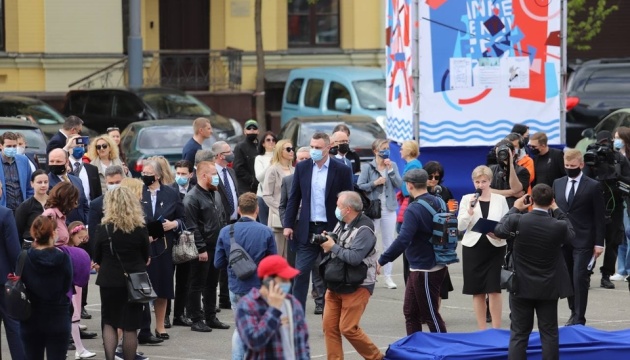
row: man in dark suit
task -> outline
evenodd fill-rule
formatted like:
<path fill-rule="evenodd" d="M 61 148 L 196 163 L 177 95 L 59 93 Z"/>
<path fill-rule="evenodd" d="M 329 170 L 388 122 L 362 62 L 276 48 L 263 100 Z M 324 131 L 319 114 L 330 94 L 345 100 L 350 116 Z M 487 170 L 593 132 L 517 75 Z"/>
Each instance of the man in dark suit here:
<path fill-rule="evenodd" d="M 84 192 L 87 199 L 91 201 L 102 195 L 102 191 L 98 169 L 96 166 L 83 162 L 82 158 L 85 153 L 85 145 L 76 144 L 76 141 L 72 138 L 69 150 L 69 163 L 72 170 L 72 174 L 77 177 L 82 181 Z"/>
<path fill-rule="evenodd" d="M 68 155 L 62 148 L 56 148 L 51 151 L 48 156 L 49 178 L 49 188 L 52 189 L 57 184 L 62 181 L 70 181 L 78 189 L 80 194 L 78 206 L 67 215 L 67 222 L 68 224 L 73 221 L 80 221 L 84 223 L 88 223 L 89 205 L 83 187 L 82 181 L 78 177 L 67 173 Z"/>
<path fill-rule="evenodd" d="M 46 150 L 48 155 L 53 149 L 59 148 L 63 148 L 66 146 L 68 138 L 74 135 L 80 134 L 82 130 L 83 120 L 76 116 L 70 115 L 72 116 L 67 117 L 62 127 L 56 134 L 52 136 L 48 143 Z"/>
<path fill-rule="evenodd" d="M 15 271 L 15 267 L 20 251 L 20 246 L 17 229 L 12 211 L 5 207 L 0 205 L 0 277 L 3 282 L 7 279 L 7 275 Z M 4 296 L 0 296 L 0 316 L 3 320 L 7 339 L 12 359 L 21 359 L 25 358 L 23 345 L 20 336 L 20 323 L 7 315 L 6 310 Z M 2 190 L 2 184 L 0 184 L 0 197 L 3 197 Z"/>
<path fill-rule="evenodd" d="M 513 360 L 526 360 L 529 337 L 533 328 L 534 310 L 536 311 L 542 346 L 542 359 L 559 359 L 558 321 L 557 308 L 558 299 L 570 295 L 572 291 L 567 270 L 563 260 L 562 245 L 571 241 L 575 235 L 572 225 L 563 211 L 559 209 L 553 198 L 553 189 L 545 184 L 538 184 L 533 188 L 531 197 L 526 195 L 516 200 L 512 209 L 500 220 L 493 233 L 500 238 L 508 238 L 511 233 L 517 234 L 513 242 L 513 254 L 517 291 L 510 293 L 510 308 L 511 312 L 510 339 L 508 357 Z M 532 204 L 533 199 L 533 211 L 521 215 Z"/>
<path fill-rule="evenodd" d="M 564 256 L 574 290 L 574 296 L 568 298 L 568 304 L 572 314 L 565 325 L 585 324 L 585 313 L 587 305 L 589 282 L 589 273 L 595 261 L 603 252 L 605 231 L 604 216 L 604 203 L 600 183 L 586 176 L 582 172 L 584 165 L 583 157 L 580 151 L 575 149 L 568 149 L 564 155 L 564 165 L 567 176 L 555 180 L 553 186 L 555 200 L 557 205 L 568 217 L 575 231 L 575 237 L 563 247 Z"/>
<path fill-rule="evenodd" d="M 351 191 L 353 187 L 350 167 L 329 157 L 330 139 L 326 133 L 314 133 L 310 142 L 310 153 L 312 161 L 303 161 L 296 166 L 292 186 L 283 221 L 284 231 L 284 236 L 295 242 L 296 254 L 296 268 L 301 272 L 295 279 L 293 287 L 293 294 L 305 308 L 309 283 L 310 271 L 317 258 L 323 252 L 319 245 L 310 243 L 313 234 L 320 234 L 324 231 L 332 231 L 338 221 L 335 215 L 337 196 L 341 191 Z M 300 216 L 296 226 L 297 215 L 301 204 Z"/>

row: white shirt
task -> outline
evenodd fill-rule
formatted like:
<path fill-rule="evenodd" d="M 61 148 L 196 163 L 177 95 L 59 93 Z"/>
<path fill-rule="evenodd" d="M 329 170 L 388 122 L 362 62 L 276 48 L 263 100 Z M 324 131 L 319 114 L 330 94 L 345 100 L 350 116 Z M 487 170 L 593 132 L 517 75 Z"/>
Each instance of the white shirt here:
<path fill-rule="evenodd" d="M 75 175 L 76 176 L 82 181 L 82 185 L 84 190 L 84 192 L 89 204 L 90 200 L 90 189 L 88 176 L 84 166 L 83 162 L 80 160 L 75 159 L 72 155 L 69 155 L 69 161 L 74 175 L 75 162 L 79 162 L 81 166 L 81 169 L 78 175 Z M 100 187 L 100 182 L 99 185 Z"/>
<path fill-rule="evenodd" d="M 352 169 L 352 162 L 344 156 L 339 154 L 335 155 L 335 158 L 341 160 L 344 164 L 348 166 Z"/>
<path fill-rule="evenodd" d="M 330 158 L 329 156 L 321 168 L 313 160 L 313 166 L 311 184 L 311 200 L 310 209 L 311 211 L 310 222 L 327 222 L 325 198 L 326 196 L 326 186 L 328 171 L 330 162 Z"/>
<path fill-rule="evenodd" d="M 568 198 L 573 182 L 571 181 L 575 181 L 574 191 L 574 195 L 576 193 L 583 174 L 581 171 L 580 174 L 575 178 L 568 178 L 567 185 L 565 191 L 565 198 L 568 202 Z"/>
<path fill-rule="evenodd" d="M 231 189 L 233 201 L 234 203 L 234 210 L 232 214 L 230 216 L 230 220 L 236 220 L 237 218 L 238 197 L 235 191 L 236 187 L 232 178 L 228 171 L 226 171 L 227 175 L 227 178 Z M 227 169 L 216 163 L 215 162 L 215 166 L 217 170 L 219 178 L 220 178 L 220 183 L 224 184 L 224 174 L 223 169 Z M 225 209 L 226 211 L 229 209 Z"/>

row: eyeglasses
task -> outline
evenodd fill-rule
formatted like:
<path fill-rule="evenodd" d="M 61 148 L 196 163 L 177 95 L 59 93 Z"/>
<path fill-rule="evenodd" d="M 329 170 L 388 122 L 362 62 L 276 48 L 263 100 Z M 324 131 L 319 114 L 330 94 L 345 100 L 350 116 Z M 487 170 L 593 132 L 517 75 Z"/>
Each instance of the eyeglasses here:
<path fill-rule="evenodd" d="M 121 130 L 117 127 L 108 127 L 106 130 L 107 133 L 114 131 L 119 131 Z"/>
<path fill-rule="evenodd" d="M 438 180 L 438 181 L 440 180 L 440 176 L 438 175 L 429 175 L 428 178 L 428 180 Z"/>
<path fill-rule="evenodd" d="M 286 152 L 293 152 L 295 151 L 294 147 L 288 147 L 284 148 Z"/>
<path fill-rule="evenodd" d="M 108 148 L 108 144 L 103 144 L 101 145 L 97 145 L 95 146 L 96 150 L 106 149 Z"/>
<path fill-rule="evenodd" d="M 276 142 L 276 140 L 272 138 L 267 138 L 266 137 L 265 142 Z"/>

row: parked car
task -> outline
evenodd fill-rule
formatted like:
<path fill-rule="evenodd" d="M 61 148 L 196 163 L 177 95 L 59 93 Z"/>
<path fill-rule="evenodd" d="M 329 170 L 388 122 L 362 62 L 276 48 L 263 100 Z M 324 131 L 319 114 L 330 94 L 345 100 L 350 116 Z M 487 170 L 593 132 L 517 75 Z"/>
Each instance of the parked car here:
<path fill-rule="evenodd" d="M 86 125 L 101 133 L 105 132 L 108 127 L 116 126 L 122 129 L 134 122 L 144 120 L 173 119 L 193 120 L 199 117 L 205 117 L 210 120 L 216 137 L 221 140 L 227 141 L 234 137 L 242 135 L 242 125 L 235 120 L 217 114 L 206 105 L 194 97 L 179 90 L 163 88 L 145 88 L 136 90 L 128 89 L 108 89 L 74 90 L 69 92 L 66 96 L 63 112 L 66 115 L 75 115 L 83 119 Z"/>
<path fill-rule="evenodd" d="M 306 146 L 310 146 L 311 135 L 316 132 L 322 132 L 330 134 L 336 125 L 343 123 L 350 129 L 350 146 L 360 157 L 362 161 L 369 161 L 375 157 L 371 147 L 374 140 L 387 138 L 385 132 L 375 119 L 367 116 L 337 115 L 335 116 L 298 117 L 292 119 L 285 124 L 278 135 L 278 139 L 290 139 L 293 145 L 297 148 Z"/>
<path fill-rule="evenodd" d="M 385 125 L 385 101 L 386 97 L 385 76 L 382 69 L 365 67 L 319 67 L 295 69 L 290 72 L 283 96 L 281 114 L 281 125 L 285 124 L 291 119 L 295 117 L 350 114 L 372 116 L 384 129 Z"/>
<path fill-rule="evenodd" d="M 128 125 L 122 133 L 120 145 L 127 158 L 127 166 L 135 177 L 139 176 L 142 170 L 142 161 L 147 158 L 153 156 L 164 156 L 172 166 L 178 161 L 182 159 L 182 150 L 184 146 L 193 135 L 192 120 L 163 119 L 165 120 L 151 120 L 135 122 Z M 201 146 L 205 149 L 211 147 L 214 142 L 221 140 L 214 136 L 205 141 Z M 241 136 L 230 139 L 229 143 L 233 149 L 237 142 L 244 138 Z"/>
<path fill-rule="evenodd" d="M 585 153 L 587 147 L 596 141 L 596 135 L 599 131 L 606 130 L 610 131 L 613 136 L 615 135 L 616 129 L 623 126 L 626 127 L 630 127 L 630 108 L 625 108 L 613 112 L 600 121 L 594 128 L 589 128 L 583 131 L 583 138 L 579 141 L 575 147 L 584 153 Z"/>
<path fill-rule="evenodd" d="M 594 127 L 606 116 L 616 110 L 623 108 L 630 108 L 630 58 L 624 59 L 604 59 L 588 61 L 578 65 L 567 83 L 567 91 L 566 140 L 567 146 L 574 147 L 581 138 L 583 130 Z"/>
<path fill-rule="evenodd" d="M 38 168 L 47 169 L 47 159 L 46 150 L 47 140 L 39 126 L 23 119 L 0 117 L 0 135 L 5 133 L 7 131 L 18 132 L 24 135 L 27 145 L 25 153 Z"/>
<path fill-rule="evenodd" d="M 32 98 L 20 96 L 0 96 L 0 116 L 9 117 L 23 117 L 32 123 L 37 124 L 46 136 L 50 138 L 60 129 L 65 121 L 65 117 L 49 105 L 40 100 Z M 98 134 L 88 127 L 84 126 L 81 133 L 86 136 L 94 136 Z"/>

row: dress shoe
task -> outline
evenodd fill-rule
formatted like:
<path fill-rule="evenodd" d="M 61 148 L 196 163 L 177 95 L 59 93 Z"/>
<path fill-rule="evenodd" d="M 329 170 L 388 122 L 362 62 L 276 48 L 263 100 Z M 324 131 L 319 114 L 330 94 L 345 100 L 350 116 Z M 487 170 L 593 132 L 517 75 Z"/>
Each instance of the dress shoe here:
<path fill-rule="evenodd" d="M 604 277 L 604 275 L 601 280 L 600 287 L 607 289 L 614 289 L 615 287 L 615 286 L 610 280 L 608 276 Z"/>
<path fill-rule="evenodd" d="M 206 324 L 206 325 L 214 329 L 228 329 L 231 327 L 230 326 L 226 324 L 221 322 L 216 318 L 213 319 L 208 321 L 207 319 Z"/>
<path fill-rule="evenodd" d="M 323 314 L 323 306 L 321 305 L 316 305 L 314 310 L 314 314 L 317 315 L 319 315 Z"/>
<path fill-rule="evenodd" d="M 76 350 L 76 347 L 74 343 L 72 342 L 70 342 L 68 346 L 68 350 L 72 351 Z"/>
<path fill-rule="evenodd" d="M 152 335 L 148 336 L 138 336 L 138 343 L 142 345 L 153 345 L 158 344 L 163 342 L 164 340 L 160 338 L 158 338 Z"/>
<path fill-rule="evenodd" d="M 191 320 L 189 318 L 182 315 L 183 316 L 175 317 L 173 320 L 173 325 L 176 326 L 192 326 L 193 324 Z"/>
<path fill-rule="evenodd" d="M 170 336 L 165 332 L 166 333 L 161 333 L 157 331 L 157 328 L 155 331 L 155 337 L 156 337 L 160 339 L 166 340 L 170 339 Z"/>
<path fill-rule="evenodd" d="M 191 326 L 191 330 L 193 331 L 200 332 L 210 332 L 213 330 L 202 321 L 198 321 Z"/>
<path fill-rule="evenodd" d="M 80 338 L 83 339 L 92 339 L 96 337 L 97 337 L 97 333 L 95 332 L 80 331 Z"/>
<path fill-rule="evenodd" d="M 75 360 L 79 360 L 84 359 L 91 358 L 96 356 L 96 353 L 91 352 L 86 349 L 85 349 L 80 353 L 75 351 Z"/>
<path fill-rule="evenodd" d="M 566 321 L 565 326 L 570 326 L 574 325 L 574 315 L 571 315 L 567 322 Z"/>
<path fill-rule="evenodd" d="M 220 302 L 219 304 L 219 308 L 222 309 L 231 309 L 231 304 L 230 302 L 224 303 L 226 302 Z"/>
<path fill-rule="evenodd" d="M 216 308 L 215 306 L 215 313 L 220 313 L 221 312 L 221 308 L 217 306 Z"/>
<path fill-rule="evenodd" d="M 92 315 L 91 315 L 87 312 L 85 308 L 82 308 L 81 315 L 81 319 L 91 319 L 92 317 Z"/>
<path fill-rule="evenodd" d="M 168 317 L 165 317 L 164 323 L 164 327 L 167 328 L 171 328 L 172 326 L 170 321 L 170 317 L 166 316 Z"/>

